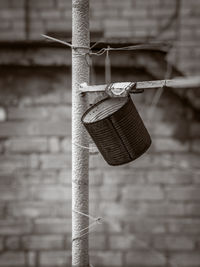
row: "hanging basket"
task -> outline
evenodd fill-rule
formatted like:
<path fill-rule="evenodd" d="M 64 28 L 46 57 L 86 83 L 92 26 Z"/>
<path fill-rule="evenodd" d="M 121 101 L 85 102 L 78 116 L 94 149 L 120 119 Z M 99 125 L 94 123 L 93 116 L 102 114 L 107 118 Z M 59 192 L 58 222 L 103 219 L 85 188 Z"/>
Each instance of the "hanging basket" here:
<path fill-rule="evenodd" d="M 151 143 L 151 139 L 149 133 L 145 127 L 143 122 L 130 96 L 122 98 L 107 98 L 97 103 L 91 107 L 86 111 L 82 117 L 82 121 L 88 132 L 92 138 L 99 150 L 102 155 L 109 165 L 121 165 L 130 162 L 134 160 L 143 154 L 149 147 Z"/>

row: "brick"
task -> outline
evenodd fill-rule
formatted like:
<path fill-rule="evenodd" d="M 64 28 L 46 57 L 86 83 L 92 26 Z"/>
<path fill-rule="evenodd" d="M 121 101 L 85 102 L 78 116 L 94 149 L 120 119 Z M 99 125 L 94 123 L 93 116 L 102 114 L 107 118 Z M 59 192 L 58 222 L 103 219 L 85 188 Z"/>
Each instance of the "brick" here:
<path fill-rule="evenodd" d="M 16 8 L 23 8 L 24 6 L 24 1 L 22 0 L 17 0 L 19 1 L 13 0 L 11 0 L 10 3 L 11 7 Z"/>
<path fill-rule="evenodd" d="M 40 159 L 41 163 L 41 168 L 44 169 L 65 169 L 71 167 L 71 155 L 67 155 L 63 153 L 61 154 L 45 154 L 41 155 Z"/>
<path fill-rule="evenodd" d="M 136 28 L 137 29 L 143 28 L 145 29 L 149 29 L 156 28 L 157 26 L 157 21 L 152 18 L 150 21 L 149 18 L 146 17 L 142 19 L 141 20 L 136 18 L 133 18 L 131 21 L 131 26 Z"/>
<path fill-rule="evenodd" d="M 37 119 L 39 120 L 44 119 L 48 117 L 48 109 L 47 109 L 43 107 L 10 107 L 8 110 L 8 119 L 11 120 L 32 120 Z"/>
<path fill-rule="evenodd" d="M 47 150 L 47 140 L 43 138 L 14 138 L 9 140 L 5 143 L 5 147 L 7 151 L 12 152 L 30 153 L 35 152 L 46 152 Z"/>
<path fill-rule="evenodd" d="M 146 217 L 145 221 L 142 216 L 137 219 L 137 216 L 133 222 L 133 218 L 131 222 L 127 222 L 126 227 L 125 229 L 131 233 L 136 234 L 134 233 L 146 234 L 146 235 L 151 233 L 152 234 L 163 234 L 167 232 L 167 224 L 166 219 L 154 218 L 155 219 Z"/>
<path fill-rule="evenodd" d="M 91 253 L 91 260 L 92 264 L 93 264 L 98 266 L 99 263 L 101 263 L 101 266 L 117 266 L 115 267 L 122 266 L 123 264 L 122 253 L 120 252 L 102 251 L 97 251 L 99 252 L 95 252 L 95 254 Z"/>
<path fill-rule="evenodd" d="M 90 186 L 98 186 L 102 185 L 103 181 L 103 173 L 101 171 L 97 170 L 91 170 L 89 174 L 89 182 Z"/>
<path fill-rule="evenodd" d="M 129 30 L 125 28 L 121 27 L 119 29 L 119 27 L 117 28 L 110 28 L 110 30 L 107 30 L 104 35 L 106 36 L 104 37 L 111 38 L 115 38 L 113 37 L 117 38 L 115 37 L 119 38 L 121 37 L 122 38 L 126 38 L 130 37 L 131 33 L 132 35 L 132 30 Z"/>
<path fill-rule="evenodd" d="M 20 235 L 30 233 L 32 229 L 32 225 L 30 221 L 26 220 L 0 220 L 0 235 Z"/>
<path fill-rule="evenodd" d="M 162 154 L 160 153 L 156 153 L 151 155 L 151 160 L 148 167 L 152 169 L 167 170 L 175 168 L 179 168 L 184 169 L 187 167 L 185 166 L 189 166 L 189 162 L 186 159 L 186 157 L 184 157 L 184 161 L 182 160 L 176 160 L 176 156 L 175 156 L 171 154 L 167 154 L 166 152 Z M 182 156 L 184 154 L 181 154 L 181 158 Z M 188 154 L 187 155 L 188 157 Z"/>
<path fill-rule="evenodd" d="M 185 253 L 177 253 L 173 255 L 172 254 L 170 258 L 171 262 L 175 262 L 177 265 L 185 267 L 187 266 L 191 266 L 198 267 L 200 262 L 200 256 L 199 252 L 193 252 L 189 253 L 183 252 Z"/>
<path fill-rule="evenodd" d="M 6 112 L 4 108 L 0 107 L 0 120 L 1 122 L 6 120 Z"/>
<path fill-rule="evenodd" d="M 26 168 L 30 167 L 30 158 L 26 157 L 27 156 L 17 155 L 0 155 L 0 168 L 1 172 L 6 171 L 7 171 L 11 172 L 16 170 L 17 169 Z"/>
<path fill-rule="evenodd" d="M 112 218 L 115 218 L 117 220 L 122 220 L 126 222 L 132 221 L 133 217 L 135 218 L 139 218 L 146 214 L 148 210 L 148 208 L 147 204 L 143 203 L 137 203 L 129 201 L 124 201 L 119 203 L 115 201 L 116 202 L 110 202 L 112 201 L 106 202 L 101 201 L 100 206 L 100 214 L 101 214 L 107 218 L 110 218 L 112 221 Z"/>
<path fill-rule="evenodd" d="M 5 243 L 5 248 L 9 250 L 18 250 L 20 247 L 20 241 L 19 237 L 11 236 L 13 237 L 10 237 L 6 238 Z"/>
<path fill-rule="evenodd" d="M 58 201 L 71 200 L 71 187 L 62 185 L 39 185 L 33 186 L 33 185 L 29 187 L 29 193 L 31 198 L 35 200 L 39 200 Z"/>
<path fill-rule="evenodd" d="M 35 126 L 35 135 L 39 135 L 54 136 L 66 136 L 66 135 L 70 136 L 71 134 L 71 124 L 65 120 L 58 120 L 58 121 L 42 123 L 41 121 L 40 123 L 38 122 Z"/>
<path fill-rule="evenodd" d="M 60 18 L 61 16 L 61 12 L 59 10 L 55 9 L 50 9 L 52 10 L 41 10 L 40 14 L 41 18 L 45 20 L 48 19 L 46 20 L 50 19 L 54 20 L 55 18 L 55 20 Z"/>
<path fill-rule="evenodd" d="M 13 200 L 14 201 L 21 200 L 25 200 L 28 196 L 27 188 L 23 187 L 19 188 L 20 187 L 10 186 L 1 186 L 0 191 L 0 200 L 3 201 L 9 201 Z"/>
<path fill-rule="evenodd" d="M 49 151 L 52 153 L 56 153 L 60 152 L 60 143 L 58 138 L 54 137 L 50 138 L 49 137 L 48 143 Z"/>
<path fill-rule="evenodd" d="M 49 217 L 47 218 L 56 217 L 62 217 L 71 216 L 71 203 L 69 202 L 65 202 L 51 203 L 51 205 L 50 206 L 48 202 L 42 202 L 38 201 L 34 202 L 32 201 L 20 202 L 15 202 L 17 201 L 10 203 L 7 208 L 7 211 L 8 215 L 17 218 L 42 218 Z"/>
<path fill-rule="evenodd" d="M 72 142 L 71 138 L 64 138 L 61 142 L 61 150 L 64 152 L 71 152 L 72 150 Z"/>
<path fill-rule="evenodd" d="M 22 238 L 22 244 L 24 249 L 35 250 L 48 250 L 55 249 L 55 250 L 59 249 L 63 249 L 64 244 L 64 240 L 63 236 L 55 235 L 43 235 L 37 236 L 32 235 L 30 236 L 26 236 Z"/>
<path fill-rule="evenodd" d="M 110 0 L 108 1 L 106 1 L 105 6 L 106 9 L 112 9 L 116 6 L 121 9 L 123 7 L 124 9 L 124 4 L 119 0 L 112 1 Z M 126 2 L 126 6 L 127 8 L 131 8 L 132 2 L 133 1 L 127 0 Z"/>
<path fill-rule="evenodd" d="M 89 165 L 90 169 L 93 169 L 102 168 L 106 169 L 110 168 L 106 162 L 105 162 L 100 154 L 95 154 L 97 155 L 90 155 L 89 160 Z"/>
<path fill-rule="evenodd" d="M 200 123 L 194 122 L 190 125 L 190 135 L 193 139 L 195 137 L 200 137 Z"/>
<path fill-rule="evenodd" d="M 127 9 L 122 10 L 122 15 L 126 18 L 133 18 L 133 17 L 135 18 L 142 19 L 147 17 L 148 11 L 145 9 L 129 9 L 125 8 Z"/>
<path fill-rule="evenodd" d="M 103 250 L 107 249 L 107 242 L 106 237 L 105 235 L 97 234 L 92 234 L 94 235 L 90 235 L 89 240 L 90 249 L 91 251 L 94 250 Z"/>
<path fill-rule="evenodd" d="M 19 170 L 15 173 L 14 177 L 13 181 L 14 180 L 16 184 L 24 184 L 22 185 L 28 184 L 26 185 L 35 184 L 56 184 L 60 182 L 61 180 L 56 171 L 52 170 L 41 170 L 30 169 L 26 170 Z"/>
<path fill-rule="evenodd" d="M 1 203 L 0 206 L 0 219 L 3 218 L 4 218 L 5 214 L 5 205 Z"/>
<path fill-rule="evenodd" d="M 190 173 L 185 172 L 181 170 L 172 170 L 162 171 L 156 170 L 152 170 L 147 173 L 147 179 L 149 183 L 158 184 L 156 183 L 163 184 L 188 184 L 192 182 L 192 178 Z"/>
<path fill-rule="evenodd" d="M 62 8 L 67 8 L 71 9 L 71 2 L 69 1 L 66 2 L 65 0 L 58 0 L 57 3 L 57 5 L 58 7 L 64 9 Z"/>
<path fill-rule="evenodd" d="M 30 136 L 34 135 L 41 136 L 45 135 L 46 136 L 55 136 L 53 135 L 59 136 L 63 136 L 70 135 L 72 131 L 68 131 L 67 129 L 71 129 L 71 126 L 67 124 L 66 120 L 62 120 L 64 121 L 48 122 L 42 122 L 38 121 L 34 122 L 5 122 L 0 123 L 0 137 L 21 136 Z"/>
<path fill-rule="evenodd" d="M 152 203 L 148 205 L 147 210 L 147 214 L 149 214 L 151 216 L 164 216 L 168 217 L 173 216 L 183 216 L 187 214 L 186 210 L 185 209 L 185 205 L 182 203 Z"/>
<path fill-rule="evenodd" d="M 4 247 L 3 240 L 3 238 L 0 238 L 0 251 L 2 251 Z"/>
<path fill-rule="evenodd" d="M 39 261 L 40 266 L 66 266 L 70 265 L 71 260 L 71 256 L 69 251 L 49 251 L 47 252 L 40 252 Z"/>
<path fill-rule="evenodd" d="M 2 0 L 0 3 L 0 7 L 3 8 L 9 8 L 10 6 L 10 2 L 6 0 Z"/>
<path fill-rule="evenodd" d="M 186 202 L 185 207 L 185 214 L 188 216 L 195 217 L 199 217 L 200 215 L 200 205 L 199 203 L 195 204 L 197 203 L 189 203 L 187 204 Z"/>
<path fill-rule="evenodd" d="M 199 219 L 195 219 L 189 218 L 190 219 L 186 219 L 179 221 L 181 220 L 170 220 L 168 223 L 168 228 L 170 233 L 182 233 L 180 234 L 188 233 L 195 234 L 200 233 L 200 221 Z"/>
<path fill-rule="evenodd" d="M 128 28 L 130 26 L 130 22 L 126 19 L 118 19 L 120 20 L 112 19 L 106 19 L 105 21 L 104 19 L 104 24 L 106 29 L 108 30 L 109 28 L 114 29 L 118 28 L 119 29 L 123 28 L 124 29 Z"/>
<path fill-rule="evenodd" d="M 141 249 L 149 245 L 148 244 L 148 243 L 142 241 L 134 235 L 132 234 L 128 234 L 130 235 L 111 235 L 109 239 L 109 247 L 111 250 L 115 250 L 126 251 L 134 249 Z"/>
<path fill-rule="evenodd" d="M 25 263 L 25 254 L 21 252 L 6 252 L 2 254 L 1 253 L 0 262 L 0 266 L 4 267 L 5 266 L 26 266 Z"/>
<path fill-rule="evenodd" d="M 108 186 L 102 186 L 100 189 L 100 199 L 111 201 L 116 200 L 118 199 L 120 195 L 120 191 L 118 187 L 114 186 L 110 186 L 106 185 Z"/>
<path fill-rule="evenodd" d="M 35 267 L 36 266 L 37 258 L 36 252 L 31 252 L 33 251 L 29 252 L 28 251 L 26 258 L 27 256 L 27 263 L 29 267 Z"/>
<path fill-rule="evenodd" d="M 142 184 L 145 182 L 146 172 L 142 172 L 137 171 L 133 173 L 132 171 L 128 171 L 127 169 L 126 173 L 124 170 L 111 170 L 103 173 L 103 183 L 106 185 L 114 185 L 133 184 Z"/>
<path fill-rule="evenodd" d="M 173 135 L 175 131 L 175 126 L 173 124 L 167 123 L 158 123 L 154 125 L 152 129 L 152 127 L 148 126 L 148 123 L 147 125 L 150 130 L 151 133 L 156 136 L 163 136 L 168 137 L 173 136 Z"/>
<path fill-rule="evenodd" d="M 40 8 L 46 8 L 44 9 L 49 8 L 53 8 L 54 6 L 54 2 L 53 0 L 49 0 L 43 1 L 36 0 L 32 3 L 31 1 L 30 6 L 33 8 L 37 8 L 35 7 Z"/>
<path fill-rule="evenodd" d="M 21 122 L 3 122 L 5 123 L 0 123 L 0 136 L 2 137 L 17 136 L 30 135 L 34 133 L 34 125 L 28 122 L 27 123 Z"/>
<path fill-rule="evenodd" d="M 200 199 L 199 188 L 195 188 L 190 186 L 184 186 L 186 187 L 173 188 L 167 189 L 167 197 L 172 200 L 180 200 L 184 201 L 188 200 L 199 201 Z"/>
<path fill-rule="evenodd" d="M 152 256 L 152 252 L 146 251 L 133 251 L 126 253 L 125 260 L 126 260 L 126 264 L 130 266 L 136 265 L 137 266 L 164 266 L 166 263 L 166 258 L 163 256 L 157 256 L 157 257 L 153 254 Z"/>
<path fill-rule="evenodd" d="M 4 141 L 0 141 L 0 155 L 4 150 Z"/>
<path fill-rule="evenodd" d="M 164 198 L 164 194 L 161 188 L 157 186 L 132 186 L 131 184 L 131 186 L 123 188 L 123 199 L 130 200 L 160 200 Z"/>
<path fill-rule="evenodd" d="M 162 250 L 175 251 L 179 250 L 188 251 L 193 250 L 195 247 L 195 239 L 191 237 L 183 236 L 166 236 L 162 237 L 156 237 L 154 241 L 154 247 L 157 249 Z"/>
<path fill-rule="evenodd" d="M 177 166 L 186 172 L 186 171 L 190 173 L 198 173 L 199 163 L 199 159 L 195 154 L 189 153 L 181 153 L 179 154 L 174 154 L 173 159 L 174 162 L 174 166 L 177 167 Z"/>
<path fill-rule="evenodd" d="M 199 153 L 200 151 L 200 139 L 196 139 L 198 140 L 193 140 L 191 145 L 192 149 L 192 151 L 197 152 Z"/>
<path fill-rule="evenodd" d="M 189 143 L 185 142 L 186 143 L 181 143 L 180 141 L 173 139 L 164 138 L 166 139 L 160 139 L 156 138 L 153 144 L 153 145 L 156 152 L 161 152 L 165 151 L 170 152 L 168 151 L 172 152 L 174 151 L 181 152 L 188 151 L 189 149 Z"/>
<path fill-rule="evenodd" d="M 15 178 L 14 174 L 7 174 L 4 173 L 0 174 L 0 185 L 3 186 L 10 186 L 15 185 L 17 184 Z"/>
<path fill-rule="evenodd" d="M 6 9 L 0 10 L 0 15 L 1 19 L 9 20 L 16 19 L 16 20 L 22 18 L 24 14 L 24 13 L 23 9 L 18 8 L 14 10 L 10 9 Z"/>
<path fill-rule="evenodd" d="M 9 31 L 1 32 L 0 39 L 0 40 L 5 41 L 12 41 L 16 40 L 14 41 L 24 40 L 25 38 L 25 34 L 24 32 L 20 32 L 19 30 L 19 32 L 12 30 L 14 31 Z M 1 14 L 0 16 L 1 18 Z M 12 14 L 11 15 L 12 17 Z"/>
<path fill-rule="evenodd" d="M 51 218 L 45 219 L 45 218 L 43 219 L 36 219 L 35 224 L 35 233 L 42 234 L 62 234 L 71 233 L 71 219 L 65 219 Z"/>
<path fill-rule="evenodd" d="M 51 119 L 52 120 L 67 120 L 71 121 L 72 115 L 72 110 L 70 105 L 64 105 L 60 104 L 58 105 L 60 106 L 50 107 L 47 109 L 48 115 Z"/>
<path fill-rule="evenodd" d="M 62 184 L 66 184 L 71 186 L 72 181 L 71 170 L 63 170 L 65 171 L 61 171 L 59 174 L 59 182 Z"/>

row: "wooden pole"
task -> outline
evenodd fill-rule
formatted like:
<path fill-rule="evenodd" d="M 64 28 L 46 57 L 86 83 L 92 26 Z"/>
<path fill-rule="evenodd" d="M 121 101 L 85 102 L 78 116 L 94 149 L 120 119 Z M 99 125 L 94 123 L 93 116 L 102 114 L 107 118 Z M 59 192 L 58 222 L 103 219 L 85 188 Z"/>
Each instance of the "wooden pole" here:
<path fill-rule="evenodd" d="M 84 82 L 89 83 L 89 67 L 85 57 L 80 54 L 86 53 L 90 50 L 84 47 L 89 47 L 90 43 L 89 32 L 89 0 L 72 0 L 72 46 L 73 44 L 72 53 L 72 267 L 89 267 L 88 238 L 87 234 L 81 237 L 79 237 L 83 232 L 79 233 L 82 229 L 87 228 L 89 224 L 88 217 L 81 215 L 80 213 L 88 214 L 88 200 L 89 196 L 88 181 L 88 173 L 89 151 L 80 146 L 88 146 L 88 141 L 87 134 L 81 122 L 81 117 L 87 107 L 87 96 L 80 95 L 79 85 Z"/>

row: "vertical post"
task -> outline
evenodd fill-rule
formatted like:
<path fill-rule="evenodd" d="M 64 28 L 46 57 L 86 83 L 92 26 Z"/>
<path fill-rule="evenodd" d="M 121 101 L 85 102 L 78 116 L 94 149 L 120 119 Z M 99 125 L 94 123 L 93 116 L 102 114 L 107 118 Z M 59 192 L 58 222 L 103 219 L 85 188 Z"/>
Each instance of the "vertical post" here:
<path fill-rule="evenodd" d="M 81 122 L 81 117 L 87 106 L 87 96 L 80 96 L 79 85 L 84 82 L 89 83 L 89 67 L 84 56 L 79 54 L 88 52 L 88 49 L 80 47 L 89 47 L 90 43 L 89 30 L 89 0 L 72 0 L 72 45 L 79 48 L 72 49 L 72 241 L 72 267 L 89 267 L 88 239 L 88 235 L 83 236 L 80 238 L 76 238 L 80 235 L 80 231 L 88 226 L 89 222 L 87 217 L 73 211 L 75 210 L 83 213 L 88 214 L 88 200 L 89 196 L 88 181 L 88 171 L 89 151 L 80 146 L 88 146 L 88 141 L 87 134 Z"/>

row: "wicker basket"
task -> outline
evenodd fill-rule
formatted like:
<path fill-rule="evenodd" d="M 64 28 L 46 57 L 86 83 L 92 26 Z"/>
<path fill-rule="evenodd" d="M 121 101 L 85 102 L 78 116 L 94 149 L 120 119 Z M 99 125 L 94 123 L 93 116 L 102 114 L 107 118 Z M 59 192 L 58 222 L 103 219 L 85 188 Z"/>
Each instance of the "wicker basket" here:
<path fill-rule="evenodd" d="M 130 96 L 123 98 L 107 98 L 97 103 L 91 107 L 86 111 L 82 117 L 82 121 L 88 132 L 92 138 L 102 155 L 109 165 L 119 165 L 127 163 L 132 161 L 137 158 L 145 152 L 149 147 L 151 143 L 151 139 L 149 133 L 145 127 L 143 122 L 134 104 Z"/>

